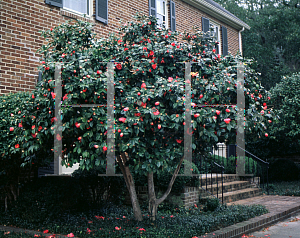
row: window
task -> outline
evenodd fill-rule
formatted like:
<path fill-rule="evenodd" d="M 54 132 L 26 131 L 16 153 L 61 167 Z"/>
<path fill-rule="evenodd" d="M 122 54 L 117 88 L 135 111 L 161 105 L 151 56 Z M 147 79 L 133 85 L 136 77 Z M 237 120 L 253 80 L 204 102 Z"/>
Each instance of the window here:
<path fill-rule="evenodd" d="M 227 28 L 223 26 L 221 28 L 219 24 L 210 20 L 206 18 L 202 17 L 202 31 L 205 32 L 211 31 L 214 36 L 215 40 L 216 41 L 220 43 L 215 45 L 216 51 L 217 54 L 221 54 L 221 50 L 222 48 L 222 53 L 223 55 L 227 55 L 228 53 L 227 34 Z M 221 40 L 221 31 L 222 33 L 222 43 Z"/>
<path fill-rule="evenodd" d="M 158 26 L 160 27 L 165 26 L 163 27 L 168 28 L 168 14 L 166 1 L 162 0 L 149 0 L 149 14 L 156 17 L 158 21 Z M 175 14 L 175 12 L 173 13 Z M 175 15 L 174 16 L 175 19 Z"/>
<path fill-rule="evenodd" d="M 92 16 L 93 14 L 93 2 L 96 2 L 96 12 L 95 19 L 106 24 L 108 23 L 108 0 L 45 0 L 45 3 L 54 6 L 69 10 L 76 13 L 81 14 L 85 14 L 88 16 Z"/>
<path fill-rule="evenodd" d="M 218 54 L 222 51 L 221 50 L 220 33 L 220 27 L 217 23 L 211 22 L 211 27 L 213 30 L 214 35 L 216 43 L 217 42 L 218 42 L 220 43 L 215 45 L 217 55 Z"/>
<path fill-rule="evenodd" d="M 161 28 L 164 24 L 165 27 L 167 27 L 166 14 L 166 5 L 165 1 L 161 0 L 156 0 L 157 6 L 157 14 L 158 24 Z"/>
<path fill-rule="evenodd" d="M 91 0 L 64 0 L 63 3 L 63 8 L 74 12 L 76 13 L 83 14 L 87 14 L 85 15 L 89 16 L 91 11 L 90 10 L 90 4 Z"/>

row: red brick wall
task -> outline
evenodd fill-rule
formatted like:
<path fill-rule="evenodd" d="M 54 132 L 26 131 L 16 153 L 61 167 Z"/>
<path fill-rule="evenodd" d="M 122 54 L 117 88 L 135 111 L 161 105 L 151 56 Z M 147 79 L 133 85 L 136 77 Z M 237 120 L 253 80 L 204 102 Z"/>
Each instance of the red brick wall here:
<path fill-rule="evenodd" d="M 40 55 L 34 53 L 45 43 L 39 32 L 56 26 L 72 18 L 79 18 L 78 16 L 60 8 L 45 4 L 43 0 L 1 0 L 0 5 L 1 12 L 0 19 L 0 53 L 1 57 L 0 62 L 0 95 L 20 91 L 31 91 L 35 89 L 38 75 L 37 67 L 39 64 Z M 96 21 L 93 16 L 89 21 L 96 24 L 95 31 L 99 37 L 107 37 L 109 33 L 116 32 L 120 24 L 120 19 L 124 23 L 128 21 L 133 20 L 132 16 L 138 11 L 147 15 L 149 14 L 148 5 L 148 0 L 109 0 L 109 6 L 108 15 L 109 13 L 108 26 Z M 239 46 L 238 39 L 238 31 L 222 23 L 216 19 L 180 0 L 175 0 L 176 14 L 176 30 L 180 32 L 186 31 L 191 33 L 193 25 L 201 28 L 202 24 L 201 19 L 202 16 L 206 17 L 227 27 L 228 35 L 228 51 L 234 54 L 237 52 Z M 95 2 L 93 9 L 95 15 Z M 168 14 L 169 22 L 170 18 Z"/>

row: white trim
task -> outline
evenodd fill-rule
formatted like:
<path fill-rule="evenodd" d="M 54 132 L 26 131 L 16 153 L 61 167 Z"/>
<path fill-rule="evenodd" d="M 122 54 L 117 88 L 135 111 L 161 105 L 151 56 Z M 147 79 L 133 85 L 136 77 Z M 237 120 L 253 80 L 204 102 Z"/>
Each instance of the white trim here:
<path fill-rule="evenodd" d="M 160 1 L 162 1 L 164 5 L 165 10 L 164 14 L 165 20 L 165 24 L 164 24 L 166 29 L 167 29 L 169 28 L 168 23 L 168 5 L 169 5 L 166 0 L 156 0 L 156 15 L 161 15 L 159 14 L 158 13 L 158 6 L 157 2 Z"/>
<path fill-rule="evenodd" d="M 243 29 L 239 31 L 239 50 L 242 56 L 243 51 L 242 53 L 242 34 L 241 34 L 244 30 L 245 29 L 243 26 Z"/>

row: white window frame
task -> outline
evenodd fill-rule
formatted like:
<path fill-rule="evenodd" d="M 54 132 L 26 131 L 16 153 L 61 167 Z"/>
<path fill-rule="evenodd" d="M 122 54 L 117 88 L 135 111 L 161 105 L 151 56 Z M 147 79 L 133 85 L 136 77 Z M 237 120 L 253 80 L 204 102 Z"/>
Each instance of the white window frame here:
<path fill-rule="evenodd" d="M 210 21 L 210 27 L 214 29 L 214 33 L 216 37 L 216 41 L 220 43 L 217 45 L 219 54 L 221 55 L 221 48 L 222 50 L 221 43 L 221 38 L 220 40 L 221 33 L 220 35 L 221 31 L 221 27 L 220 24 L 217 23 L 211 20 Z M 216 31 L 216 28 L 218 28 L 218 31 Z"/>
<path fill-rule="evenodd" d="M 158 9 L 158 2 L 162 2 L 164 6 L 163 5 L 164 9 L 164 15 L 161 16 L 164 16 L 165 17 L 165 21 L 164 25 L 167 30 L 168 28 L 168 14 L 167 1 L 165 0 L 156 0 L 156 14 L 158 19 L 158 15 L 160 15 L 162 14 L 157 13 L 159 12 Z M 160 24 L 159 27 L 161 27 Z"/>
<path fill-rule="evenodd" d="M 87 0 L 88 4 L 88 14 L 86 14 L 87 17 L 91 17 L 93 14 L 92 15 L 93 11 L 93 0 Z M 64 11 L 65 10 L 81 16 L 85 14 L 80 12 L 79 12 L 72 9 L 68 8 L 64 6 L 63 7 Z"/>

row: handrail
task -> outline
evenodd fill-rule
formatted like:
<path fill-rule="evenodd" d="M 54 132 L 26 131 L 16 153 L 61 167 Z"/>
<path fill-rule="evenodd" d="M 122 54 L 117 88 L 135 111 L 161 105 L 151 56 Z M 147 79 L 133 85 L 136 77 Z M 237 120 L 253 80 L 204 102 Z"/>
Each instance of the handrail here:
<path fill-rule="evenodd" d="M 237 145 L 235 145 L 246 152 L 252 156 L 257 160 L 258 160 L 263 163 L 269 165 L 269 163 L 259 158 L 246 150 Z"/>
<path fill-rule="evenodd" d="M 220 165 L 215 162 L 213 162 L 214 164 L 220 168 L 222 168 L 223 172 L 225 169 L 222 165 Z"/>

